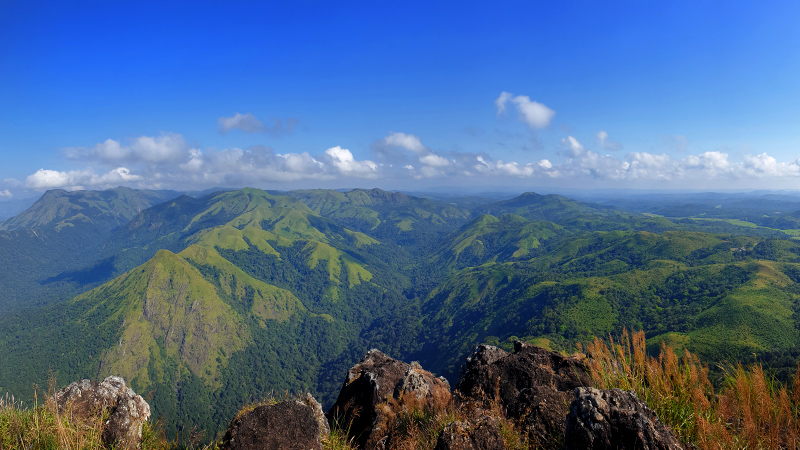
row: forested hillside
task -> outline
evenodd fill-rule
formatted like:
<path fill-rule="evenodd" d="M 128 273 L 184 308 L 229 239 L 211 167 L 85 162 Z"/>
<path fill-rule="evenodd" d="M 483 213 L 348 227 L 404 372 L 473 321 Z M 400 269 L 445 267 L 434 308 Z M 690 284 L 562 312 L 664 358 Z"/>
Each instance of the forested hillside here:
<path fill-rule="evenodd" d="M 0 321 L 0 390 L 27 399 L 33 383 L 44 386 L 51 371 L 61 384 L 85 377 L 123 376 L 137 392 L 150 393 L 155 416 L 164 416 L 168 434 L 196 426 L 214 435 L 242 405 L 271 393 L 310 391 L 329 407 L 348 369 L 371 347 L 406 360 L 416 359 L 434 372 L 455 378 L 464 357 L 480 342 L 508 345 L 517 338 L 557 350 L 572 350 L 575 342 L 619 333 L 623 328 L 644 330 L 651 347 L 663 341 L 678 349 L 687 348 L 710 362 L 761 359 L 780 373 L 797 361 L 800 247 L 791 230 L 728 220 L 711 229 L 701 216 L 667 217 L 551 195 L 526 194 L 501 202 L 441 200 L 379 190 L 266 192 L 255 188 L 193 196 L 123 190 L 97 192 L 49 192 L 29 210 L 3 223 L 1 252 L 5 266 L 27 274 L 2 279 L 6 304 L 25 305 L 7 309 Z M 45 288 L 53 295 L 47 302 L 38 297 Z"/>

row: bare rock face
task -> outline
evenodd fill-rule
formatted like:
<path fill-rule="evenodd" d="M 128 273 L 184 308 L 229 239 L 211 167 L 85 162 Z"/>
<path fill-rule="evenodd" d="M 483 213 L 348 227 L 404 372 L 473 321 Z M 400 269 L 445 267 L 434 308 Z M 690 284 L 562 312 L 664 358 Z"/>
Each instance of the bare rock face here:
<path fill-rule="evenodd" d="M 681 450 L 685 448 L 671 430 L 661 423 L 656 414 L 632 393 L 618 389 L 599 390 L 594 388 L 576 388 L 574 394 L 575 398 L 570 407 L 566 422 L 564 450 L 604 449 L 659 450 Z"/>
<path fill-rule="evenodd" d="M 222 441 L 222 448 L 232 450 L 322 450 L 322 440 L 329 432 L 327 423 L 324 419 L 320 404 L 308 394 L 302 401 L 286 401 L 272 405 L 260 406 L 246 413 L 232 421 Z"/>
<path fill-rule="evenodd" d="M 483 417 L 479 419 L 471 422 L 454 422 L 447 425 L 438 438 L 435 450 L 505 450 L 506 446 L 503 440 L 498 419 L 493 417 Z"/>
<path fill-rule="evenodd" d="M 110 376 L 99 383 L 86 379 L 72 384 L 56 392 L 50 400 L 61 414 L 68 414 L 72 420 L 84 422 L 102 417 L 108 413 L 108 420 L 103 424 L 102 435 L 102 440 L 106 445 L 127 449 L 135 449 L 142 441 L 142 425 L 150 418 L 150 407 L 140 395 L 136 395 L 126 384 L 122 377 Z"/>
<path fill-rule="evenodd" d="M 573 390 L 578 387 L 590 385 L 590 377 L 584 361 L 577 357 L 566 357 L 539 347 L 517 342 L 513 354 L 496 347 L 485 345 L 478 346 L 464 366 L 456 389 L 461 402 L 477 402 L 486 406 L 495 402 L 507 412 L 507 417 L 519 421 L 532 446 L 552 446 L 563 437 L 565 418 L 568 412 Z"/>
<path fill-rule="evenodd" d="M 378 406 L 392 398 L 398 399 L 402 397 L 413 396 L 424 405 L 432 408 L 449 402 L 451 397 L 449 383 L 443 378 L 438 378 L 424 369 L 417 363 L 410 364 L 393 359 L 374 348 L 368 352 L 361 361 L 350 369 L 336 402 L 326 415 L 331 423 L 337 423 L 355 437 L 360 448 L 368 449 L 381 448 L 387 437 L 383 410 Z"/>

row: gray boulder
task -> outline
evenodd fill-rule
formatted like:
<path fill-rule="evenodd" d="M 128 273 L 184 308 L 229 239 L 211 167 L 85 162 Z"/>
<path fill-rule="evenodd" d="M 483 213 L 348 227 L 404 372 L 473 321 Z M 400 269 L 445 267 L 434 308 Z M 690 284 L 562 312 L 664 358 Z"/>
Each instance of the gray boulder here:
<path fill-rule="evenodd" d="M 333 407 L 328 411 L 327 416 L 331 423 L 338 423 L 343 429 L 347 429 L 360 448 L 368 449 L 381 448 L 390 440 L 390 432 L 384 411 L 381 407 L 387 400 L 412 397 L 424 407 L 434 409 L 450 403 L 451 396 L 449 383 L 443 378 L 438 378 L 423 369 L 416 361 L 409 364 L 389 357 L 380 351 L 373 349 L 368 352 L 361 361 L 349 370 L 345 382 Z"/>
<path fill-rule="evenodd" d="M 580 387 L 575 390 L 569 413 L 566 420 L 564 450 L 614 450 L 618 449 L 641 450 L 683 450 L 684 446 L 671 430 L 661 423 L 656 414 L 631 392 L 615 389 L 600 390 L 593 388 Z"/>
<path fill-rule="evenodd" d="M 222 448 L 232 450 L 322 450 L 322 441 L 327 435 L 329 431 L 327 423 L 322 414 L 321 406 L 308 394 L 302 401 L 287 401 L 271 405 L 260 406 L 239 416 L 232 421 L 222 441 Z"/>
<path fill-rule="evenodd" d="M 513 354 L 489 345 L 479 345 L 462 368 L 460 379 L 456 388 L 457 400 L 462 404 L 478 404 L 481 408 L 488 409 L 500 406 L 508 418 L 517 422 L 533 447 L 548 447 L 559 446 L 564 430 L 564 420 L 568 412 L 573 390 L 577 387 L 588 385 L 592 382 L 584 360 L 579 357 L 569 357 L 532 345 L 516 341 Z"/>
<path fill-rule="evenodd" d="M 150 418 L 150 408 L 147 402 L 139 395 L 129 388 L 121 377 L 109 376 L 100 383 L 86 379 L 79 382 L 75 382 L 56 392 L 49 400 L 56 408 L 59 414 L 67 414 L 72 421 L 84 422 L 107 416 L 108 418 L 102 428 L 102 440 L 106 445 L 126 449 L 135 449 L 142 441 L 142 425 Z"/>

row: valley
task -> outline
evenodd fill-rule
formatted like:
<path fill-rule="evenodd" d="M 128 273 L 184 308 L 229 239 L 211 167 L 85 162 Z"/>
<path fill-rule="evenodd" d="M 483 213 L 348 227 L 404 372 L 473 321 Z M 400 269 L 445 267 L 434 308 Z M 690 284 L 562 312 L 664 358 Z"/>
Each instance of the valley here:
<path fill-rule="evenodd" d="M 417 360 L 430 371 L 456 381 L 462 362 L 476 344 L 487 343 L 510 349 L 516 339 L 557 351 L 575 351 L 577 343 L 621 334 L 623 329 L 645 331 L 648 349 L 657 350 L 662 341 L 679 351 L 686 348 L 711 364 L 761 361 L 779 378 L 786 378 L 798 360 L 800 287 L 799 197 L 699 194 L 579 201 L 560 195 L 527 193 L 500 201 L 495 198 L 418 196 L 376 189 L 276 191 L 246 189 L 193 194 L 120 188 L 104 191 L 49 191 L 29 209 L 0 223 L 0 260 L 2 264 L 0 308 L 0 395 L 9 392 L 27 401 L 53 375 L 60 385 L 78 379 L 120 375 L 151 402 L 155 417 L 163 417 L 170 436 L 195 427 L 214 437 L 243 405 L 267 396 L 309 391 L 327 408 L 333 403 L 348 369 L 373 347 L 402 360 Z"/>

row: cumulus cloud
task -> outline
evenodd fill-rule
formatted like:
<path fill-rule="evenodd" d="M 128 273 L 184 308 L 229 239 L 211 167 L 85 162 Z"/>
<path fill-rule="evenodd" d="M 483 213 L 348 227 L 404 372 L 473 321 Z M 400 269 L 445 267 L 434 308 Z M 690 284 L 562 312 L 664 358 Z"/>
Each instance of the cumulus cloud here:
<path fill-rule="evenodd" d="M 250 113 L 242 114 L 237 112 L 234 116 L 228 117 L 219 117 L 217 120 L 217 126 L 219 134 L 225 134 L 235 129 L 237 129 L 247 133 L 255 133 L 265 131 L 265 127 L 263 122 Z"/>
<path fill-rule="evenodd" d="M 0 191 L 0 197 L 4 197 L 9 198 L 13 197 L 13 194 L 7 189 Z"/>
<path fill-rule="evenodd" d="M 506 112 L 506 104 L 510 102 L 516 106 L 520 119 L 534 129 L 539 129 L 547 127 L 554 116 L 556 112 L 543 104 L 532 100 L 528 96 L 522 95 L 515 96 L 508 92 L 503 91 L 495 101 L 498 116 Z"/>
<path fill-rule="evenodd" d="M 425 165 L 433 167 L 446 167 L 450 165 L 450 161 L 446 158 L 432 153 L 426 155 L 419 158 L 420 162 Z"/>
<path fill-rule="evenodd" d="M 132 174 L 129 169 L 121 166 L 103 174 L 96 174 L 90 169 L 79 171 L 58 171 L 46 169 L 41 169 L 26 178 L 25 187 L 32 190 L 41 191 L 49 189 L 65 189 L 69 190 L 91 188 L 107 188 L 141 180 L 141 176 Z"/>
<path fill-rule="evenodd" d="M 375 178 L 377 174 L 378 165 L 372 161 L 367 160 L 361 161 L 357 161 L 349 150 L 336 146 L 326 150 L 325 155 L 330 163 L 337 171 L 343 175 L 368 178 Z"/>
<path fill-rule="evenodd" d="M 273 184 L 306 181 L 334 182 L 350 179 L 455 179 L 469 177 L 470 183 L 479 183 L 477 176 L 502 182 L 513 178 L 549 180 L 565 185 L 591 180 L 638 186 L 661 181 L 680 182 L 687 187 L 719 183 L 715 186 L 738 186 L 741 180 L 791 178 L 800 177 L 800 161 L 780 161 L 766 153 L 746 155 L 735 159 L 721 150 L 687 155 L 653 152 L 629 152 L 623 155 L 605 153 L 611 142 L 606 131 L 595 134 L 595 145 L 585 145 L 573 136 L 565 136 L 549 158 L 533 160 L 496 159 L 488 153 L 438 152 L 425 145 L 421 137 L 408 133 L 391 132 L 373 143 L 372 148 L 380 157 L 380 151 L 392 158 L 389 162 L 358 158 L 350 149 L 336 146 L 315 152 L 277 152 L 266 146 L 253 146 L 246 148 L 207 149 L 193 148 L 179 134 L 166 134 L 156 137 L 144 136 L 124 142 L 110 139 L 93 146 L 67 149 L 63 154 L 73 161 L 88 161 L 87 168 L 63 171 L 42 168 L 21 181 L 6 180 L 0 191 L 0 198 L 9 197 L 11 192 L 2 188 L 10 187 L 41 191 L 48 189 L 101 189 L 122 185 L 141 188 L 195 189 L 216 186 L 269 186 Z M 498 105 L 512 104 L 514 97 L 510 95 L 498 99 Z"/>
<path fill-rule="evenodd" d="M 418 154 L 426 151 L 426 148 L 418 137 L 412 134 L 390 132 L 383 140 L 386 146 L 396 147 L 411 151 Z"/>
<path fill-rule="evenodd" d="M 515 162 L 505 162 L 501 160 L 494 161 L 485 156 L 479 155 L 475 157 L 475 164 L 471 167 L 477 172 L 489 175 L 504 176 L 510 176 L 522 178 L 527 178 L 541 175 L 553 178 L 559 175 L 558 171 L 549 160 L 543 159 L 537 162 L 523 164 Z"/>
<path fill-rule="evenodd" d="M 143 136 L 133 139 L 129 145 L 122 145 L 121 142 L 109 139 L 90 148 L 84 147 L 74 147 L 65 149 L 64 153 L 67 158 L 77 160 L 91 160 L 111 165 L 122 164 L 132 164 L 141 162 L 158 164 L 163 163 L 174 163 L 184 160 L 188 155 L 189 146 L 181 135 L 173 133 L 168 133 L 157 137 Z"/>
<path fill-rule="evenodd" d="M 800 175 L 800 166 L 797 161 L 791 162 L 778 162 L 775 158 L 764 153 L 757 155 L 746 155 L 742 164 L 743 172 L 750 176 L 782 177 L 789 176 L 796 176 Z"/>
<path fill-rule="evenodd" d="M 440 155 L 422 143 L 421 139 L 416 135 L 397 132 L 390 132 L 387 136 L 371 145 L 373 150 L 379 158 L 395 163 L 410 170 L 414 170 L 412 163 L 420 163 L 419 170 L 414 172 L 417 178 L 430 178 L 446 176 L 448 173 L 442 171 L 442 169 L 455 167 L 453 162 L 446 157 Z"/>

